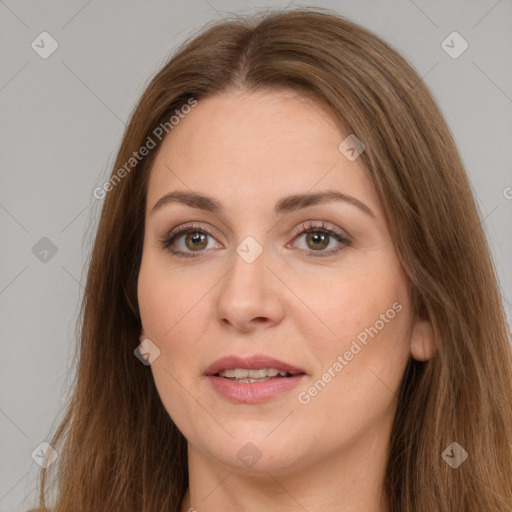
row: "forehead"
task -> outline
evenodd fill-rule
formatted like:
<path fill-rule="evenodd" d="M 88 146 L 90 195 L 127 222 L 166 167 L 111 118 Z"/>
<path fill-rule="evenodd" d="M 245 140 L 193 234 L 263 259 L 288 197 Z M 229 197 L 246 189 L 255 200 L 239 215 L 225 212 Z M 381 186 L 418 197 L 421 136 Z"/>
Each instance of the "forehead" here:
<path fill-rule="evenodd" d="M 172 130 L 163 141 L 151 171 L 148 190 L 148 204 L 154 204 L 160 195 L 175 189 L 191 189 L 221 198 L 229 197 L 241 207 L 247 207 L 246 201 L 262 203 L 273 202 L 283 195 L 332 188 L 377 201 L 360 158 L 350 162 L 337 147 L 349 134 L 344 131 L 327 107 L 303 94 L 293 91 L 283 90 L 261 92 L 239 92 L 212 96 L 200 101 Z"/>

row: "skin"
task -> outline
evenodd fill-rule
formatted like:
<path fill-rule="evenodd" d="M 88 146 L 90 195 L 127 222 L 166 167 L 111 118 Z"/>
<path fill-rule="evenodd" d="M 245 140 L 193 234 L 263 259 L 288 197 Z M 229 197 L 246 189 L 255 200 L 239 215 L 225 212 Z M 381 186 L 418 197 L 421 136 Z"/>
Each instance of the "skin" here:
<path fill-rule="evenodd" d="M 360 158 L 350 162 L 337 147 L 347 136 L 324 106 L 292 91 L 283 90 L 258 93 L 243 91 L 204 98 L 165 138 L 154 163 L 148 184 L 144 247 L 137 289 L 142 323 L 141 339 L 149 338 L 161 351 L 150 367 L 160 396 L 168 413 L 188 441 L 190 486 L 181 510 L 224 511 L 388 511 L 387 505 L 380 496 L 399 385 L 410 356 L 423 361 L 432 356 L 434 345 L 431 326 L 411 310 L 409 285 L 395 251 L 381 206 Z M 298 387 L 259 404 L 235 404 L 216 393 L 203 371 L 219 357 L 234 355 L 266 354 L 304 369 L 307 374 Z M 298 394 L 308 390 L 350 348 L 352 341 L 398 302 L 402 309 L 347 363 L 307 404 L 298 402 Z M 273 205 L 283 196 L 324 191 L 335 190 L 356 198 L 374 212 L 372 216 L 350 203 L 332 201 L 276 216 Z M 216 214 L 173 202 L 152 213 L 158 198 L 171 191 L 193 191 L 216 198 L 224 206 L 224 213 Z M 192 222 L 210 234 L 199 250 L 183 232 L 174 242 L 172 248 L 197 255 L 191 259 L 174 255 L 159 242 L 174 228 Z M 306 225 L 323 223 L 351 239 L 349 246 L 327 236 L 327 248 L 307 234 L 295 234 L 294 229 Z M 250 264 L 237 254 L 236 247 L 249 235 L 264 249 L 260 256 Z M 248 468 L 236 455 L 250 441 L 262 455 L 256 464 Z M 342 249 L 323 258 L 318 253 Z"/>

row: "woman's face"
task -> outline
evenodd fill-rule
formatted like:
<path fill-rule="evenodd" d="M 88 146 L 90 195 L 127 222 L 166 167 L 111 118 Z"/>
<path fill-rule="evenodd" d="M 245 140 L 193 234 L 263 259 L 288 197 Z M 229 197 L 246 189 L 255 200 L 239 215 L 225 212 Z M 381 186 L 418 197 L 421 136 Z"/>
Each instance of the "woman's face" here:
<path fill-rule="evenodd" d="M 148 186 L 144 246 L 137 291 L 143 328 L 141 340 L 148 339 L 161 351 L 150 367 L 164 407 L 189 442 L 189 453 L 231 470 L 277 474 L 324 461 L 352 457 L 387 443 L 400 382 L 410 355 L 421 358 L 426 332 L 411 310 L 408 285 L 392 243 L 379 200 L 355 151 L 350 151 L 350 139 L 338 147 L 350 134 L 341 132 L 327 109 L 291 91 L 219 95 L 199 101 L 164 140 L 152 168 Z M 188 226 L 189 230 L 175 234 L 176 229 Z"/>

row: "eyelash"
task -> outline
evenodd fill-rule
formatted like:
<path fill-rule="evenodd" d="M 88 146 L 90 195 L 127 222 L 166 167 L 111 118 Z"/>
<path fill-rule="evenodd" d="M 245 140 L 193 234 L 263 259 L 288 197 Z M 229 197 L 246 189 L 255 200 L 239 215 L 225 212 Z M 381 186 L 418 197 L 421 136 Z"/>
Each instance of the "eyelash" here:
<path fill-rule="evenodd" d="M 349 247 L 353 244 L 349 238 L 329 228 L 322 222 L 319 226 L 305 223 L 298 227 L 294 230 L 293 241 L 303 234 L 312 233 L 324 233 L 334 238 L 343 245 L 336 248 L 324 251 L 301 250 L 308 253 L 306 257 L 312 257 L 314 258 L 331 256 L 337 253 L 345 247 Z M 160 240 L 160 244 L 162 248 L 167 250 L 178 257 L 192 258 L 199 257 L 199 253 L 196 255 L 192 253 L 177 251 L 171 248 L 172 243 L 183 234 L 199 232 L 211 236 L 210 233 L 198 225 L 192 224 L 187 224 L 179 227 L 169 233 Z"/>

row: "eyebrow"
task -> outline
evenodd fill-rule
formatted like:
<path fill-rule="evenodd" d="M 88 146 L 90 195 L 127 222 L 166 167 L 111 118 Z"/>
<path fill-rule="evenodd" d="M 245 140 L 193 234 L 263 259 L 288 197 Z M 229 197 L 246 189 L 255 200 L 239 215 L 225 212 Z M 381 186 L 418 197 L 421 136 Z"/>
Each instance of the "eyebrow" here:
<path fill-rule="evenodd" d="M 375 215 L 369 207 L 357 199 L 353 197 L 334 190 L 328 190 L 326 191 L 309 194 L 299 194 L 287 196 L 280 199 L 276 204 L 274 210 L 276 215 L 288 213 L 302 209 L 310 206 L 337 201 L 341 201 L 357 207 L 370 216 L 375 218 Z M 185 191 L 174 191 L 168 193 L 163 196 L 156 202 L 151 211 L 152 214 L 169 204 L 174 203 L 180 203 L 195 208 L 221 215 L 224 211 L 222 204 L 214 198 L 193 192 Z"/>

